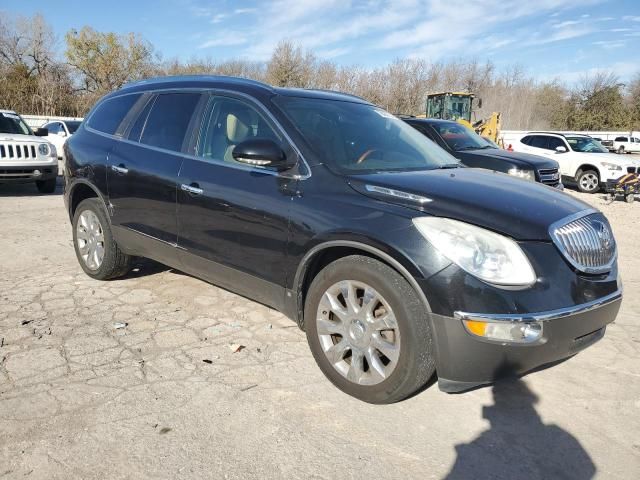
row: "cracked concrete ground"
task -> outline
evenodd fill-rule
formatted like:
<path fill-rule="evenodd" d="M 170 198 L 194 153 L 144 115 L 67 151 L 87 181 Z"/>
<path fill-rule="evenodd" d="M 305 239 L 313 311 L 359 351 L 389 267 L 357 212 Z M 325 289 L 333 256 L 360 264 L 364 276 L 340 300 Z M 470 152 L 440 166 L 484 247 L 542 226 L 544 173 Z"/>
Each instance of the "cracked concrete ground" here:
<path fill-rule="evenodd" d="M 435 385 L 406 402 L 388 406 L 371 406 L 342 394 L 323 377 L 310 355 L 303 333 L 281 314 L 206 283 L 151 262 L 142 262 L 127 278 L 106 282 L 94 281 L 84 275 L 76 261 L 71 242 L 71 232 L 60 194 L 39 196 L 33 186 L 0 186 L 0 478 L 54 479 L 197 478 L 576 478 L 640 478 L 640 269 L 639 252 L 640 203 L 605 205 L 600 196 L 579 195 L 608 214 L 617 236 L 626 294 L 620 315 L 601 342 L 564 363 L 513 382 L 457 395 L 442 394 Z M 237 353 L 229 345 L 244 345 Z"/>

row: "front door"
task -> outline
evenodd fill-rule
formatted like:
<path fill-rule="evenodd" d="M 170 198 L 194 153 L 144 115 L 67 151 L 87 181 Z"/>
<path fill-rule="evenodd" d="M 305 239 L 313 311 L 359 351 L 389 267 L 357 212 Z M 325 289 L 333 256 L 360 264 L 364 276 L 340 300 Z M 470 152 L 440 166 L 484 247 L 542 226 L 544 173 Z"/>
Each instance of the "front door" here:
<path fill-rule="evenodd" d="M 183 150 L 191 121 L 201 96 L 199 93 L 168 93 L 150 97 L 130 129 L 125 132 L 127 140 L 118 142 L 109 156 L 108 177 L 109 200 L 112 207 L 112 223 L 115 237 L 126 235 L 128 240 L 122 243 L 135 245 L 140 256 L 154 251 L 163 252 L 158 247 L 167 247 L 161 255 L 148 254 L 153 258 L 172 264 L 171 258 L 164 258 L 165 255 L 178 255 L 174 252 L 177 240 L 176 206 L 177 202 L 177 177 L 183 158 Z"/>
<path fill-rule="evenodd" d="M 253 167 L 235 161 L 232 156 L 233 148 L 242 141 L 255 138 L 269 138 L 280 144 L 287 155 L 296 155 L 279 131 L 258 106 L 245 100 L 228 96 L 211 96 L 204 115 L 197 150 L 197 158 L 185 158 L 178 180 L 178 218 L 179 232 L 178 243 L 182 265 L 188 271 L 203 277 L 216 284 L 280 309 L 284 301 L 285 275 L 285 260 L 287 244 L 289 211 L 296 181 L 267 168 Z"/>

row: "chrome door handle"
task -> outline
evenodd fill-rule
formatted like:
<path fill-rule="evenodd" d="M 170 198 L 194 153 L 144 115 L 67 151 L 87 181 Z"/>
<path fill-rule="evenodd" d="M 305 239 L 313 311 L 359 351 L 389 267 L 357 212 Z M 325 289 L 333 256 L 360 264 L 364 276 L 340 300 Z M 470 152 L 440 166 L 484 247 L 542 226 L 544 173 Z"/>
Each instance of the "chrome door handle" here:
<path fill-rule="evenodd" d="M 194 195 L 200 195 L 203 193 L 203 189 L 189 185 L 183 184 L 181 184 L 181 190 Z"/>
<path fill-rule="evenodd" d="M 112 165 L 111 168 L 114 172 L 121 174 L 126 174 L 128 173 L 128 169 L 123 167 Z"/>

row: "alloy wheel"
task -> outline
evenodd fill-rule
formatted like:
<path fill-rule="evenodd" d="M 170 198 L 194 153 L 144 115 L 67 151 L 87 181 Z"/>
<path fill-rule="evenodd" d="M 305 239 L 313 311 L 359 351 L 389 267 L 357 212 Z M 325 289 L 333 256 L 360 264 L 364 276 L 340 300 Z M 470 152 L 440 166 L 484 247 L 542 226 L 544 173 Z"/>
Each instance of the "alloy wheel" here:
<path fill-rule="evenodd" d="M 97 216 L 92 210 L 85 210 L 80 215 L 77 222 L 76 233 L 76 237 L 77 247 L 81 257 L 90 270 L 98 270 L 102 264 L 105 252 L 104 243 L 104 232 Z"/>
<path fill-rule="evenodd" d="M 599 184 L 599 180 L 597 175 L 589 172 L 582 175 L 580 179 L 580 185 L 582 189 L 589 192 L 594 191 L 598 188 Z"/>
<path fill-rule="evenodd" d="M 372 287 L 362 282 L 347 280 L 334 284 L 326 290 L 319 303 L 316 318 L 317 332 L 323 352 L 335 370 L 350 381 L 360 385 L 375 385 L 389 377 L 396 367 L 400 353 L 400 333 L 395 316 L 387 301 Z"/>

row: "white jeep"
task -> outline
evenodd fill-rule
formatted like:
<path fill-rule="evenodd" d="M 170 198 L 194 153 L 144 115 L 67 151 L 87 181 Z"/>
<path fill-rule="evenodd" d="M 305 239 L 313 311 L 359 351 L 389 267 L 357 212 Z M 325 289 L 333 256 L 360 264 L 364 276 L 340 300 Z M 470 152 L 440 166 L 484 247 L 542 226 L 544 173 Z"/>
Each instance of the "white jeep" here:
<path fill-rule="evenodd" d="M 563 183 L 567 184 L 575 183 L 580 191 L 588 193 L 596 193 L 609 180 L 615 180 L 627 173 L 639 171 L 640 161 L 632 158 L 627 158 L 611 153 L 597 141 L 588 135 L 578 134 L 563 134 L 551 132 L 530 132 L 512 145 L 514 150 L 552 158 L 558 162 Z"/>
<path fill-rule="evenodd" d="M 51 193 L 55 191 L 58 172 L 57 152 L 54 145 L 41 137 L 48 135 L 47 129 L 39 129 L 34 133 L 20 116 L 13 111 L 5 110 L 0 110 L 0 183 L 22 183 L 35 182 L 38 189 L 41 193 Z"/>

